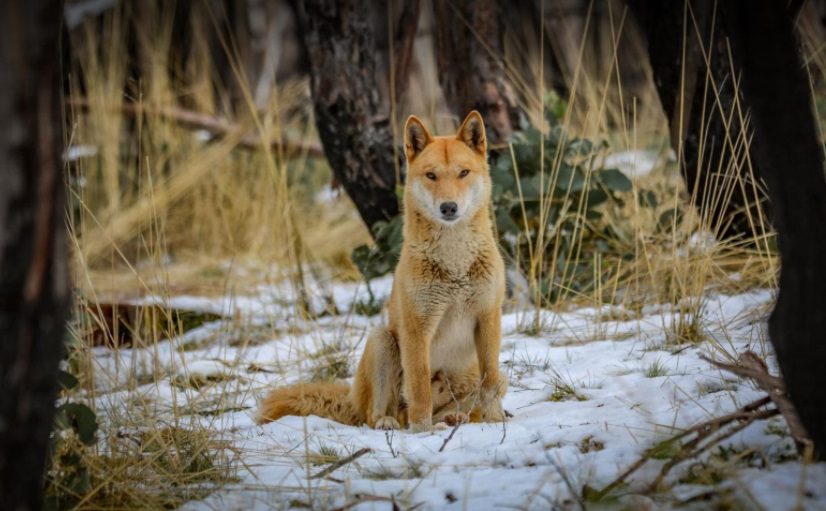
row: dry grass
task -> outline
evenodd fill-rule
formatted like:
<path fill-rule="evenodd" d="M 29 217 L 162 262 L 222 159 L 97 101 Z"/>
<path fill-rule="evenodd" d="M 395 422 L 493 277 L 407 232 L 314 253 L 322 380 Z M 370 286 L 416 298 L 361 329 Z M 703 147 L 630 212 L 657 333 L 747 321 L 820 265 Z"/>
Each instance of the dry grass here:
<path fill-rule="evenodd" d="M 758 181 L 746 156 L 749 141 L 742 137 L 731 142 L 732 161 L 725 168 L 708 171 L 715 184 L 708 187 L 709 197 L 689 196 L 674 160 L 666 152 L 668 133 L 647 63 L 644 41 L 624 8 L 617 12 L 614 2 L 606 2 L 607 16 L 596 18 L 585 16 L 582 40 L 575 40 L 571 26 L 547 35 L 563 64 L 562 73 L 571 92 L 562 121 L 563 128 L 577 135 L 608 142 L 614 151 L 658 148 L 661 157 L 651 173 L 634 179 L 634 189 L 623 205 L 607 203 L 603 223 L 589 226 L 587 219 L 578 220 L 580 228 L 574 235 L 575 243 L 563 252 L 561 223 L 562 214 L 548 234 L 541 232 L 531 250 L 527 267 L 520 268 L 529 283 L 529 293 L 535 306 L 533 315 L 525 318 L 524 330 L 537 333 L 549 328 L 542 310 L 557 307 L 618 305 L 632 311 L 647 303 L 669 303 L 680 319 L 668 327 L 680 341 L 692 342 L 699 339 L 703 294 L 713 289 L 732 293 L 756 287 L 775 287 L 779 268 L 771 238 L 730 240 L 715 239 L 715 233 L 721 232 L 723 219 L 713 220 L 709 211 L 728 201 L 734 190 Z M 511 40 L 505 67 L 533 124 L 541 127 L 548 90 L 542 78 L 547 72 L 542 65 L 541 40 L 530 48 L 523 48 Z M 594 269 L 594 289 L 585 293 L 574 290 L 574 266 L 585 252 L 582 237 L 585 225 L 594 230 L 611 229 L 619 246 L 608 253 L 633 252 L 631 261 L 605 254 L 588 261 Z M 552 191 L 558 180 L 563 162 L 562 154 L 544 155 L 542 172 Z M 551 302 L 542 297 L 541 280 L 556 281 L 561 299 Z M 626 89 L 620 67 L 630 65 L 644 78 Z M 540 226 L 549 223 L 551 196 L 540 197 Z M 765 232 L 772 233 L 761 211 L 751 222 Z M 662 226 L 663 213 L 673 209 L 683 212 Z M 719 84 L 709 83 L 705 92 L 712 102 Z M 745 116 L 736 103 L 732 112 L 722 112 L 723 117 Z M 600 32 L 611 37 L 595 38 L 592 23 L 601 23 Z M 823 61 L 821 48 L 811 48 L 815 62 Z M 657 207 L 643 207 L 642 201 L 654 197 Z M 695 204 L 707 203 L 707 211 L 698 211 Z M 567 203 L 576 192 L 567 191 L 563 199 Z M 582 211 L 572 213 L 582 218 Z"/>
<path fill-rule="evenodd" d="M 71 222 L 79 271 L 93 273 L 115 269 L 117 273 L 144 277 L 146 264 L 154 257 L 209 265 L 221 260 L 252 260 L 293 273 L 298 268 L 320 261 L 336 264 L 353 273 L 343 249 L 319 234 L 333 228 L 355 242 L 367 240 L 367 234 L 346 202 L 319 214 L 312 207 L 312 196 L 330 177 L 325 163 L 305 156 L 277 152 L 265 144 L 262 151 L 239 150 L 240 139 L 251 134 L 263 140 L 280 140 L 286 137 L 314 138 L 306 81 L 300 80 L 279 84 L 266 108 L 261 110 L 248 98 L 230 120 L 239 128 L 207 143 L 202 135 L 160 114 L 166 109 L 178 107 L 182 100 L 199 108 L 205 114 L 225 117 L 227 113 L 216 108 L 228 101 L 219 85 L 204 79 L 212 67 L 203 32 L 213 28 L 209 20 L 196 24 L 192 52 L 183 70 L 165 61 L 171 52 L 171 16 L 160 9 L 151 20 L 132 21 L 125 11 L 118 10 L 105 16 L 105 31 L 96 31 L 94 22 L 75 31 L 72 41 L 76 48 L 71 86 L 73 100 L 87 99 L 87 107 L 81 110 L 71 102 L 67 114 L 71 145 L 94 148 L 96 156 L 80 158 L 70 165 Z M 140 39 L 142 63 L 138 76 L 132 76 L 123 55 L 129 35 Z M 141 115 L 127 115 L 118 107 L 125 101 L 142 108 Z M 149 281 L 140 284 L 150 288 L 154 282 Z M 233 76 L 241 84 L 244 76 Z"/>
<path fill-rule="evenodd" d="M 202 428 L 190 429 L 167 425 L 159 429 L 144 431 L 137 430 L 107 439 L 107 447 L 96 452 L 86 451 L 76 446 L 68 445 L 65 451 L 57 453 L 65 459 L 75 456 L 82 456 L 83 464 L 88 472 L 88 486 L 83 493 L 76 493 L 62 484 L 75 467 L 70 463 L 53 467 L 48 476 L 52 491 L 60 495 L 59 507 L 86 509 L 174 509 L 188 501 L 203 498 L 222 485 L 235 480 L 236 454 L 231 444 L 216 437 L 215 433 Z M 148 422 L 154 418 L 148 416 L 141 419 Z"/>

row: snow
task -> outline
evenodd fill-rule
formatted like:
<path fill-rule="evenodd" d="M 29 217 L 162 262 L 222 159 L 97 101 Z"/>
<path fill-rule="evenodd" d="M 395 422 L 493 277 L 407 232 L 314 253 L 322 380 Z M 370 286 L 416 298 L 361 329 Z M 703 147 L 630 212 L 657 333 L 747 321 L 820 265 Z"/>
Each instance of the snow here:
<path fill-rule="evenodd" d="M 149 302 L 220 313 L 231 319 L 207 323 L 176 338 L 140 350 L 95 348 L 96 377 L 99 405 L 123 399 L 126 391 L 118 390 L 126 380 L 147 375 L 165 375 L 137 390 L 157 401 L 160 413 L 172 413 L 173 403 L 180 407 L 214 408 L 217 399 L 228 412 L 214 416 L 192 415 L 190 420 L 215 430 L 239 452 L 239 479 L 200 501 L 187 503 L 185 509 L 266 509 L 305 505 L 324 510 L 367 498 L 356 509 L 388 509 L 391 496 L 403 508 L 419 505 L 418 509 L 525 509 L 574 508 L 584 485 L 599 489 L 611 482 L 649 448 L 685 428 L 726 413 L 764 395 L 750 383 L 725 373 L 701 359 L 702 355 L 719 358 L 750 350 L 766 357 L 770 368 L 777 369 L 764 324 L 774 296 L 770 290 L 755 290 L 733 297 L 710 292 L 704 298 L 702 319 L 707 340 L 695 345 L 668 345 L 667 328 L 675 318 L 669 306 L 648 306 L 639 314 L 615 306 L 559 312 L 543 311 L 541 334 L 526 334 L 534 312 L 525 308 L 504 315 L 501 365 L 511 381 L 503 406 L 514 415 L 504 424 L 469 424 L 428 433 L 386 432 L 338 424 L 318 417 L 288 417 L 259 427 L 253 422 L 257 402 L 269 388 L 306 379 L 322 353 L 336 352 L 348 359 L 351 373 L 360 355 L 366 330 L 382 320 L 380 316 L 366 317 L 346 312 L 312 321 L 294 318 L 294 292 L 282 286 L 261 286 L 247 295 L 216 299 L 190 296 L 144 299 Z M 805 465 L 798 460 L 781 418 L 758 421 L 720 444 L 736 453 L 761 452 L 757 462 L 730 463 L 730 476 L 715 486 L 680 481 L 696 459 L 677 465 L 666 478 L 670 491 L 650 494 L 645 489 L 656 477 L 664 462 L 653 459 L 632 475 L 617 504 L 637 508 L 671 508 L 696 497 L 694 506 L 704 507 L 700 496 L 710 491 L 729 492 L 741 507 L 826 509 L 826 464 Z M 310 478 L 330 463 L 313 464 L 312 455 L 324 448 L 345 457 L 365 447 L 371 451 L 322 478 Z M 354 301 L 367 299 L 363 284 L 328 284 L 339 310 L 348 311 Z M 580 398 L 549 399 L 560 383 L 573 387 Z M 376 296 L 387 296 L 392 282 L 389 276 L 371 284 Z M 190 389 L 175 383 L 195 376 L 213 383 Z"/>
<path fill-rule="evenodd" d="M 650 173 L 656 166 L 661 157 L 660 151 L 644 150 L 629 150 L 615 152 L 606 156 L 604 164 L 606 168 L 616 168 L 628 177 L 633 178 L 641 177 Z M 666 156 L 671 162 L 676 158 L 673 151 L 669 150 Z"/>
<path fill-rule="evenodd" d="M 68 147 L 64 153 L 64 161 L 73 162 L 85 158 L 96 156 L 98 153 L 98 149 L 96 146 L 88 145 L 73 145 Z"/>
<path fill-rule="evenodd" d="M 70 29 L 77 27 L 84 19 L 94 16 L 115 6 L 119 0 L 81 0 L 76 2 L 66 3 L 64 7 L 64 13 L 66 25 Z"/>
<path fill-rule="evenodd" d="M 331 204 L 335 202 L 341 198 L 341 189 L 335 189 L 328 184 L 325 184 L 315 196 L 315 202 L 319 204 Z"/>

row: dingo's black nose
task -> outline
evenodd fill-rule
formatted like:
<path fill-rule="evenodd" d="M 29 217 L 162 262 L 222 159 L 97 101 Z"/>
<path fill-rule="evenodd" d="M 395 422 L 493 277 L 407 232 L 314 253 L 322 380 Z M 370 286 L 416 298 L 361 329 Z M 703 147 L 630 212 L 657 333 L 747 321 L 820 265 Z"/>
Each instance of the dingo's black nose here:
<path fill-rule="evenodd" d="M 455 216 L 458 210 L 458 206 L 456 202 L 443 202 L 440 206 L 440 211 L 444 218 L 451 218 Z"/>

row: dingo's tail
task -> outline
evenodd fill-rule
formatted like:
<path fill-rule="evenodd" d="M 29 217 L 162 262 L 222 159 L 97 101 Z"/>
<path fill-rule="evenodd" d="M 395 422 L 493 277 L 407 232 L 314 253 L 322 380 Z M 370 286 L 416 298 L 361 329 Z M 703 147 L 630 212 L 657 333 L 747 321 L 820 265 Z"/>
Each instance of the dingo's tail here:
<path fill-rule="evenodd" d="M 344 383 L 304 383 L 275 389 L 267 395 L 260 405 L 257 422 L 261 424 L 289 415 L 303 416 L 314 415 L 334 420 L 347 425 L 360 425 L 365 422 L 364 418 L 359 416 L 349 397 L 349 386 Z"/>

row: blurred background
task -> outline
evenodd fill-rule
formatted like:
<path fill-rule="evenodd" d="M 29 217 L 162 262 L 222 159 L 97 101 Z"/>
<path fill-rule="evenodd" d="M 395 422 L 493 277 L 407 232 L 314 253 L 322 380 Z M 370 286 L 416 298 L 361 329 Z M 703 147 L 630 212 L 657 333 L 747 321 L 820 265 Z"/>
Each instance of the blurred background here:
<path fill-rule="evenodd" d="M 745 118 L 733 93 L 729 58 L 714 40 L 720 29 L 677 5 L 673 46 L 712 66 L 686 81 L 672 80 L 671 98 L 659 96 L 654 74 L 667 77 L 669 69 L 652 70 L 646 35 L 624 1 L 483 2 L 472 6 L 448 2 L 356 3 L 339 13 L 285 1 L 122 2 L 99 0 L 66 4 L 67 40 L 64 57 L 71 230 L 80 294 L 132 295 L 174 287 L 175 291 L 223 292 L 229 280 L 244 278 L 226 268 L 228 262 L 265 267 L 269 279 L 358 279 L 392 269 L 383 258 L 399 240 L 392 240 L 398 189 L 403 183 L 399 130 L 408 114 L 420 115 L 436 133 L 449 133 L 472 107 L 484 114 L 493 146 L 491 161 L 496 183 L 496 216 L 505 251 L 537 301 L 555 302 L 559 297 L 632 277 L 640 250 L 673 253 L 679 242 L 692 236 L 709 237 L 723 248 L 772 253 L 769 220 L 759 211 L 761 196 L 739 125 Z M 822 107 L 826 2 L 811 1 L 802 6 L 797 23 L 816 104 Z"/>
<path fill-rule="evenodd" d="M 255 396 L 287 374 L 317 380 L 351 376 L 366 322 L 377 321 L 401 243 L 400 200 L 405 181 L 401 129 L 407 116 L 415 113 L 437 134 L 451 134 L 469 111 L 478 108 L 487 124 L 497 234 L 508 266 L 508 312 L 518 313 L 518 332 L 533 335 L 552 330 L 553 312 L 593 306 L 602 320 L 629 321 L 656 311 L 669 347 L 708 341 L 705 310 L 709 294 L 776 288 L 779 268 L 770 208 L 750 150 L 751 133 L 724 24 L 714 2 L 662 2 L 638 0 L 529 0 L 516 2 L 429 0 L 366 2 L 258 0 L 68 0 L 62 42 L 66 175 L 74 302 L 65 366 L 76 390 L 92 407 L 108 444 L 99 450 L 64 442 L 50 467 L 48 489 L 60 505 L 173 507 L 209 492 L 187 494 L 181 489 L 196 481 L 232 481 L 238 458 L 213 425 L 223 413 L 251 409 Z M 826 0 L 791 2 L 822 144 L 826 114 Z M 241 353 L 277 338 L 299 365 L 247 363 Z M 223 352 L 220 378 L 187 370 L 187 353 L 211 353 L 216 345 L 240 354 L 235 359 Z M 175 340 L 167 355 L 160 355 L 163 340 Z M 330 329 L 311 333 L 310 320 Z M 164 424 L 150 435 L 146 426 Z"/>

